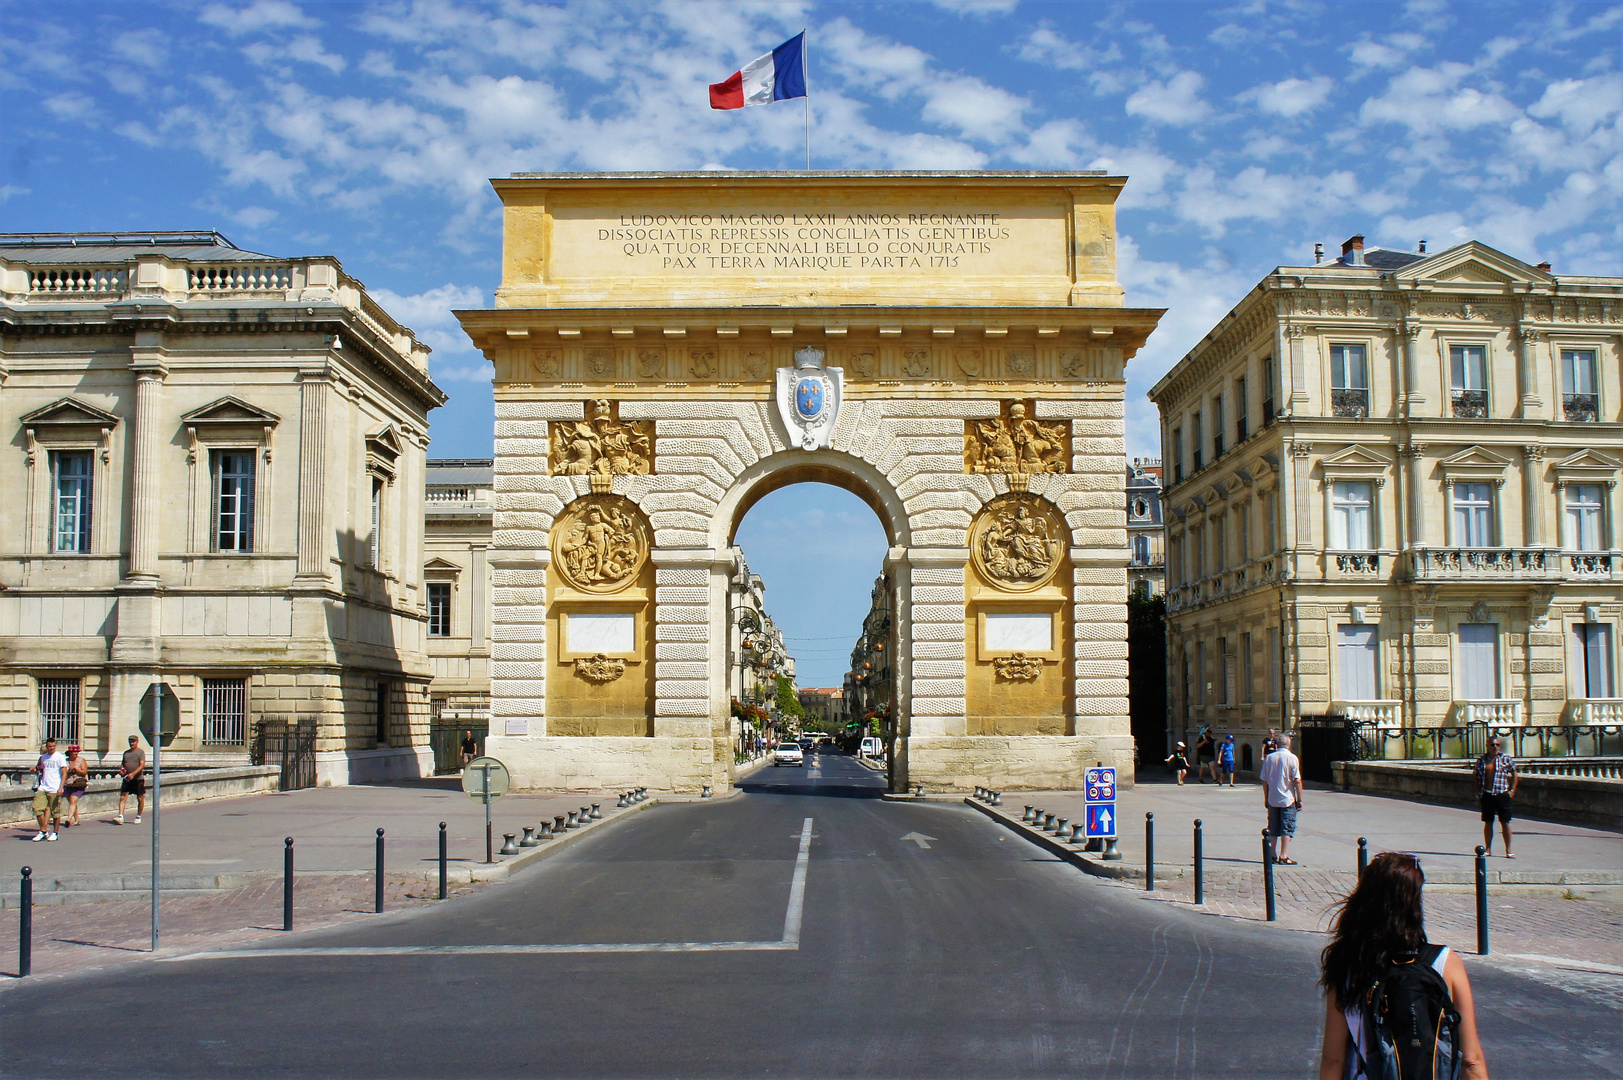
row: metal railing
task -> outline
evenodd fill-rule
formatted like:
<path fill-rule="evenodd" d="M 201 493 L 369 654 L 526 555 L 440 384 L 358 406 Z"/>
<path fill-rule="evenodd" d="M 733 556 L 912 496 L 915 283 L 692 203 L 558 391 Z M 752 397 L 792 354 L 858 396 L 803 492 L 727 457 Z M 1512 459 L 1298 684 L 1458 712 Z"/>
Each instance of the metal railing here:
<path fill-rule="evenodd" d="M 1594 422 L 1599 419 L 1598 396 L 1594 394 L 1563 394 L 1563 415 L 1565 420 L 1576 422 Z"/>
<path fill-rule="evenodd" d="M 316 783 L 315 753 L 316 735 L 316 724 L 290 724 L 266 721 L 255 725 L 250 753 L 251 763 L 255 765 L 280 765 L 279 790 L 284 791 L 313 787 Z"/>
<path fill-rule="evenodd" d="M 240 746 L 244 744 L 245 724 L 247 709 L 246 679 L 205 679 L 203 683 L 202 740 L 204 745 Z"/>
<path fill-rule="evenodd" d="M 1485 390 L 1468 390 L 1454 389 L 1452 393 L 1452 415 L 1456 418 L 1483 419 L 1489 418 L 1489 406 L 1488 395 Z"/>
<path fill-rule="evenodd" d="M 1516 758 L 1623 757 L 1623 724 L 1560 725 L 1546 726 L 1474 724 L 1431 727 L 1400 727 L 1348 720 L 1352 760 L 1442 760 L 1475 758 L 1485 753 L 1489 736 L 1499 737 L 1506 753 Z"/>
<path fill-rule="evenodd" d="M 1367 418 L 1369 414 L 1369 390 L 1360 388 L 1339 388 L 1332 390 L 1332 401 L 1333 415 L 1338 417 L 1359 418 Z"/>

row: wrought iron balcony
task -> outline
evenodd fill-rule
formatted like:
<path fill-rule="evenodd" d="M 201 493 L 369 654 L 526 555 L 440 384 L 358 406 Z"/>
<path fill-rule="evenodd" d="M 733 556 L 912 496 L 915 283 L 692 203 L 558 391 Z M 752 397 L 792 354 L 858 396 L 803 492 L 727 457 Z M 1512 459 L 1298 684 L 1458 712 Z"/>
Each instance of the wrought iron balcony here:
<path fill-rule="evenodd" d="M 1409 551 L 1411 576 L 1418 581 L 1558 581 L 1562 575 L 1562 567 L 1557 551 L 1545 548 L 1475 547 L 1449 547 L 1439 548 L 1417 547 Z"/>
<path fill-rule="evenodd" d="M 1338 417 L 1365 418 L 1369 417 L 1369 389 L 1345 388 L 1332 389 L 1332 401 L 1333 415 Z"/>
<path fill-rule="evenodd" d="M 1563 394 L 1563 416 L 1567 421 L 1582 422 L 1596 422 L 1599 417 L 1599 407 L 1598 396 L 1594 394 Z"/>
<path fill-rule="evenodd" d="M 1483 419 L 1489 418 L 1489 408 L 1488 395 L 1485 390 L 1461 390 L 1457 389 L 1452 391 L 1452 415 L 1456 418 Z"/>

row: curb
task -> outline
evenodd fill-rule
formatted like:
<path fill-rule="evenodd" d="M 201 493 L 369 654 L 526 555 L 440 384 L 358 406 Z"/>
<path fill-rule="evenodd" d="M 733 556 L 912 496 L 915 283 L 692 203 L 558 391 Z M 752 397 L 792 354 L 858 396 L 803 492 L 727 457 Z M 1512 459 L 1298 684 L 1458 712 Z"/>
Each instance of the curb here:
<path fill-rule="evenodd" d="M 969 795 L 963 798 L 964 804 L 981 813 L 1035 845 L 1044 849 L 1093 876 L 1115 879 L 1143 879 L 1145 875 L 1144 867 L 1120 862 L 1105 863 L 1076 848 L 1054 839 L 1051 835 L 1032 829 L 992 807 L 985 806 Z M 1169 867 L 1164 875 L 1158 866 L 1157 880 L 1184 876 L 1180 868 Z"/>

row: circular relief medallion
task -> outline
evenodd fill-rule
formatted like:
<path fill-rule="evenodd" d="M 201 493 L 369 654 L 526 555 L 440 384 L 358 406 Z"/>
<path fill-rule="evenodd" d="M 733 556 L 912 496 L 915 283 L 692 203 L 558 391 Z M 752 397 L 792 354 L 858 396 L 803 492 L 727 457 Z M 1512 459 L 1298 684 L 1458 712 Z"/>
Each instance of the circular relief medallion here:
<path fill-rule="evenodd" d="M 639 510 L 627 499 L 614 495 L 588 495 L 571 503 L 557 520 L 552 531 L 554 563 L 562 576 L 571 586 L 584 591 L 604 593 L 618 591 L 633 582 L 647 559 L 650 546 L 649 528 Z"/>
<path fill-rule="evenodd" d="M 1021 493 L 1002 496 L 994 500 L 984 509 L 973 527 L 971 537 L 972 556 L 979 571 L 985 578 L 1013 591 L 1028 591 L 1042 586 L 1051 580 L 1061 560 L 1066 532 L 1064 522 L 1053 504 L 1035 495 Z"/>

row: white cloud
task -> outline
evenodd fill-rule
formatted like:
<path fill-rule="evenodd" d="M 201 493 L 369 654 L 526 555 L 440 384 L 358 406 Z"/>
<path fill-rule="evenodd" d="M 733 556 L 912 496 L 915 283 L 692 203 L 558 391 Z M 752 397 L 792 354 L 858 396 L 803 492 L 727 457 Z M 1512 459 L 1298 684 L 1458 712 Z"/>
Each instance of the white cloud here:
<path fill-rule="evenodd" d="M 1185 70 L 1163 83 L 1158 80 L 1151 81 L 1129 96 L 1124 107 L 1129 115 L 1141 116 L 1155 122 L 1178 126 L 1189 126 L 1205 119 L 1211 114 L 1211 107 L 1198 96 L 1206 80 L 1197 72 Z"/>
<path fill-rule="evenodd" d="M 1087 168 L 1105 170 L 1116 175 L 1126 175 L 1128 181 L 1116 205 L 1121 211 L 1166 205 L 1165 191 L 1167 180 L 1180 168 L 1177 162 L 1154 148 L 1139 145 L 1120 148 L 1109 148 L 1088 163 Z"/>
<path fill-rule="evenodd" d="M 217 27 L 234 36 L 269 30 L 315 27 L 319 23 L 304 13 L 299 7 L 284 0 L 256 0 L 245 7 L 219 3 L 207 4 L 198 17 L 200 21 Z"/>
<path fill-rule="evenodd" d="M 1020 42 L 1014 54 L 1021 60 L 1063 70 L 1086 71 L 1098 76 L 1104 68 L 1121 60 L 1121 51 L 1114 41 L 1101 48 L 1082 44 L 1067 39 L 1044 23 L 1035 28 Z"/>
<path fill-rule="evenodd" d="M 1578 133 L 1588 132 L 1623 111 L 1623 75 L 1613 73 L 1588 79 L 1571 79 L 1559 80 L 1548 85 L 1542 97 L 1526 110 L 1532 117 L 1557 118 L 1564 126 Z"/>
<path fill-rule="evenodd" d="M 474 309 L 488 306 L 485 292 L 477 287 L 448 283 L 419 293 L 404 296 L 384 288 L 369 289 L 369 294 L 397 321 L 413 330 L 421 340 L 441 355 L 470 352 L 473 347 L 452 312 L 456 309 Z M 436 369 L 435 378 L 488 378 L 483 365 Z M 482 374 L 472 375 L 466 373 L 476 370 Z M 446 374 L 447 369 L 462 374 Z"/>
<path fill-rule="evenodd" d="M 1444 62 L 1433 68 L 1411 68 L 1394 77 L 1381 95 L 1367 99 L 1358 112 L 1361 124 L 1393 123 L 1405 126 L 1417 134 L 1507 125 L 1521 114 L 1520 110 L 1499 93 L 1460 84 L 1473 73 L 1469 66 L 1458 62 Z"/>
<path fill-rule="evenodd" d="M 929 2 L 942 9 L 958 15 L 982 17 L 1011 14 L 1018 6 L 1020 0 L 929 0 Z"/>
<path fill-rule="evenodd" d="M 1261 112 L 1289 118 L 1313 111 L 1325 103 L 1334 85 L 1334 80 L 1322 75 L 1307 79 L 1289 78 L 1276 83 L 1264 83 L 1237 95 L 1237 99 L 1254 101 Z"/>
<path fill-rule="evenodd" d="M 51 114 L 59 119 L 81 121 L 91 119 L 96 113 L 95 101 L 84 93 L 73 91 L 47 97 L 42 103 Z"/>
<path fill-rule="evenodd" d="M 341 56 L 326 52 L 320 40 L 312 35 L 301 35 L 284 44 L 273 44 L 269 42 L 256 42 L 244 48 L 243 52 L 257 65 L 267 66 L 280 61 L 296 61 L 325 67 L 335 75 L 343 71 L 348 62 Z"/>
<path fill-rule="evenodd" d="M 125 32 L 114 38 L 111 46 L 113 53 L 123 59 L 143 67 L 155 69 L 163 65 L 168 57 L 169 41 L 165 34 L 155 29 Z"/>
<path fill-rule="evenodd" d="M 442 365 L 436 361 L 431 367 L 431 377 L 436 383 L 451 382 L 473 382 L 477 383 L 490 382 L 494 379 L 495 371 L 493 364 Z"/>
<path fill-rule="evenodd" d="M 16 196 L 26 195 L 31 193 L 31 189 L 15 185 L 6 184 L 8 185 L 0 185 L 0 203 L 3 203 Z"/>

